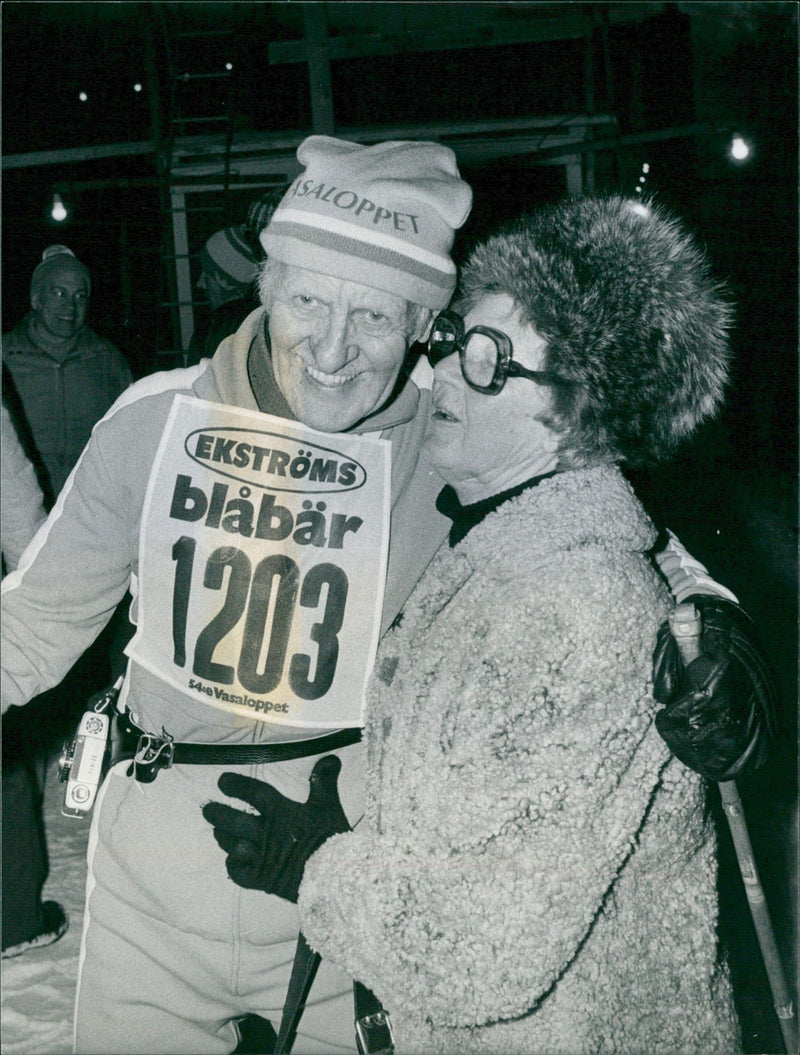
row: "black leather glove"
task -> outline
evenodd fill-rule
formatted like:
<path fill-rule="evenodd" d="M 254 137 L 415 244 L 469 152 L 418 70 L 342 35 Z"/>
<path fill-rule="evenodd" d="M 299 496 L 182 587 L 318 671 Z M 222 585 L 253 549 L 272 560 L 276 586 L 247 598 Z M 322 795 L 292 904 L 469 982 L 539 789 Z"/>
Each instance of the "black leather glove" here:
<path fill-rule="evenodd" d="M 666 621 L 659 630 L 653 659 L 654 697 L 664 706 L 656 715 L 656 727 L 674 754 L 688 767 L 713 781 L 725 781 L 754 771 L 765 761 L 774 732 L 777 695 L 771 670 L 761 651 L 754 623 L 739 605 L 715 596 L 694 595 L 685 600 L 697 608 L 702 618 L 702 655 L 684 668 L 677 645 Z"/>
<path fill-rule="evenodd" d="M 327 755 L 316 762 L 309 779 L 310 789 L 307 801 L 303 803 L 287 798 L 268 783 L 235 773 L 223 773 L 217 784 L 224 794 L 247 802 L 258 810 L 258 816 L 218 802 L 210 802 L 203 807 L 203 816 L 213 825 L 216 842 L 227 853 L 226 866 L 229 877 L 241 887 L 263 890 L 295 903 L 306 861 L 323 842 L 333 834 L 348 831 L 350 827 L 339 800 L 337 783 L 342 762 L 336 755 Z"/>

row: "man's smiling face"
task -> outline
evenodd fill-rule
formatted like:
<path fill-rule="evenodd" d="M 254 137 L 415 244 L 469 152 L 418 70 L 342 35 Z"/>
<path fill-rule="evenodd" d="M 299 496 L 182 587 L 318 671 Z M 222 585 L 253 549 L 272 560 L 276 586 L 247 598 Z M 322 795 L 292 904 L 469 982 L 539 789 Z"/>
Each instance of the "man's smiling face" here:
<path fill-rule="evenodd" d="M 357 283 L 286 265 L 282 267 L 264 301 L 269 317 L 269 330 L 275 379 L 290 408 L 300 421 L 326 433 L 348 430 L 381 407 L 390 396 L 410 344 L 416 339 L 409 303 L 399 297 Z"/>
<path fill-rule="evenodd" d="M 40 324 L 50 336 L 66 340 L 73 337 L 83 326 L 88 307 L 89 295 L 89 283 L 82 270 L 66 261 L 63 265 L 50 267 L 46 276 L 38 284 L 32 295 L 31 302 Z"/>

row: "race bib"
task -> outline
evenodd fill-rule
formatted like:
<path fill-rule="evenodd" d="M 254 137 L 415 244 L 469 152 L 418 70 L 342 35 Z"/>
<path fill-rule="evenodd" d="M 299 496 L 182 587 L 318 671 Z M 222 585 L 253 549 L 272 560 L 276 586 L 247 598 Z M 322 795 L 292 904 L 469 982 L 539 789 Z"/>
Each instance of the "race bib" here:
<path fill-rule="evenodd" d="M 378 642 L 388 548 L 390 508 L 390 442 L 378 438 L 322 433 L 285 419 L 176 395 L 150 477 L 144 506 L 140 544 L 138 629 L 126 652 L 138 663 L 180 691 L 215 708 L 296 727 L 342 727 L 362 725 L 363 697 Z"/>

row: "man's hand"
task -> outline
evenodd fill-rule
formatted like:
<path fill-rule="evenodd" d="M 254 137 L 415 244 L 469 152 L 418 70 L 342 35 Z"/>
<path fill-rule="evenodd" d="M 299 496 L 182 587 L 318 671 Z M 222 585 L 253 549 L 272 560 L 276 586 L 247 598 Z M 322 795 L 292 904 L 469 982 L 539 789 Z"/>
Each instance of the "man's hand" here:
<path fill-rule="evenodd" d="M 296 903 L 306 861 L 323 842 L 333 834 L 348 831 L 350 827 L 339 800 L 337 782 L 342 763 L 336 755 L 328 755 L 316 762 L 309 779 L 310 789 L 308 800 L 303 804 L 285 797 L 268 783 L 234 773 L 223 773 L 217 784 L 224 794 L 243 800 L 259 810 L 257 815 L 217 802 L 210 802 L 203 807 L 203 816 L 212 824 L 216 841 L 227 854 L 226 869 L 231 879 L 242 887 L 262 890 Z"/>
<path fill-rule="evenodd" d="M 664 707 L 656 715 L 657 729 L 672 751 L 686 765 L 712 781 L 725 781 L 754 771 L 765 761 L 775 728 L 776 690 L 770 668 L 760 649 L 754 623 L 738 604 L 713 596 L 694 595 L 686 599 L 701 613 L 703 631 L 701 656 L 685 668 L 667 621 L 659 630 L 653 659 L 654 675 L 654 696 Z"/>

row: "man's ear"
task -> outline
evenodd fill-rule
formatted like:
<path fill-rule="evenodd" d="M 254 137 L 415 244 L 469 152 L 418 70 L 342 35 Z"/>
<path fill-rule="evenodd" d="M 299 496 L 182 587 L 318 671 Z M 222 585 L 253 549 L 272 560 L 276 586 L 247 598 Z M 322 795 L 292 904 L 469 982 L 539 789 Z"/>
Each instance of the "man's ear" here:
<path fill-rule="evenodd" d="M 427 343 L 429 337 L 437 314 L 430 309 L 420 321 L 417 334 L 412 339 L 411 343 Z"/>
<path fill-rule="evenodd" d="M 36 311 L 40 310 L 41 303 L 38 289 L 31 292 L 31 297 L 30 301 L 32 309 Z"/>

